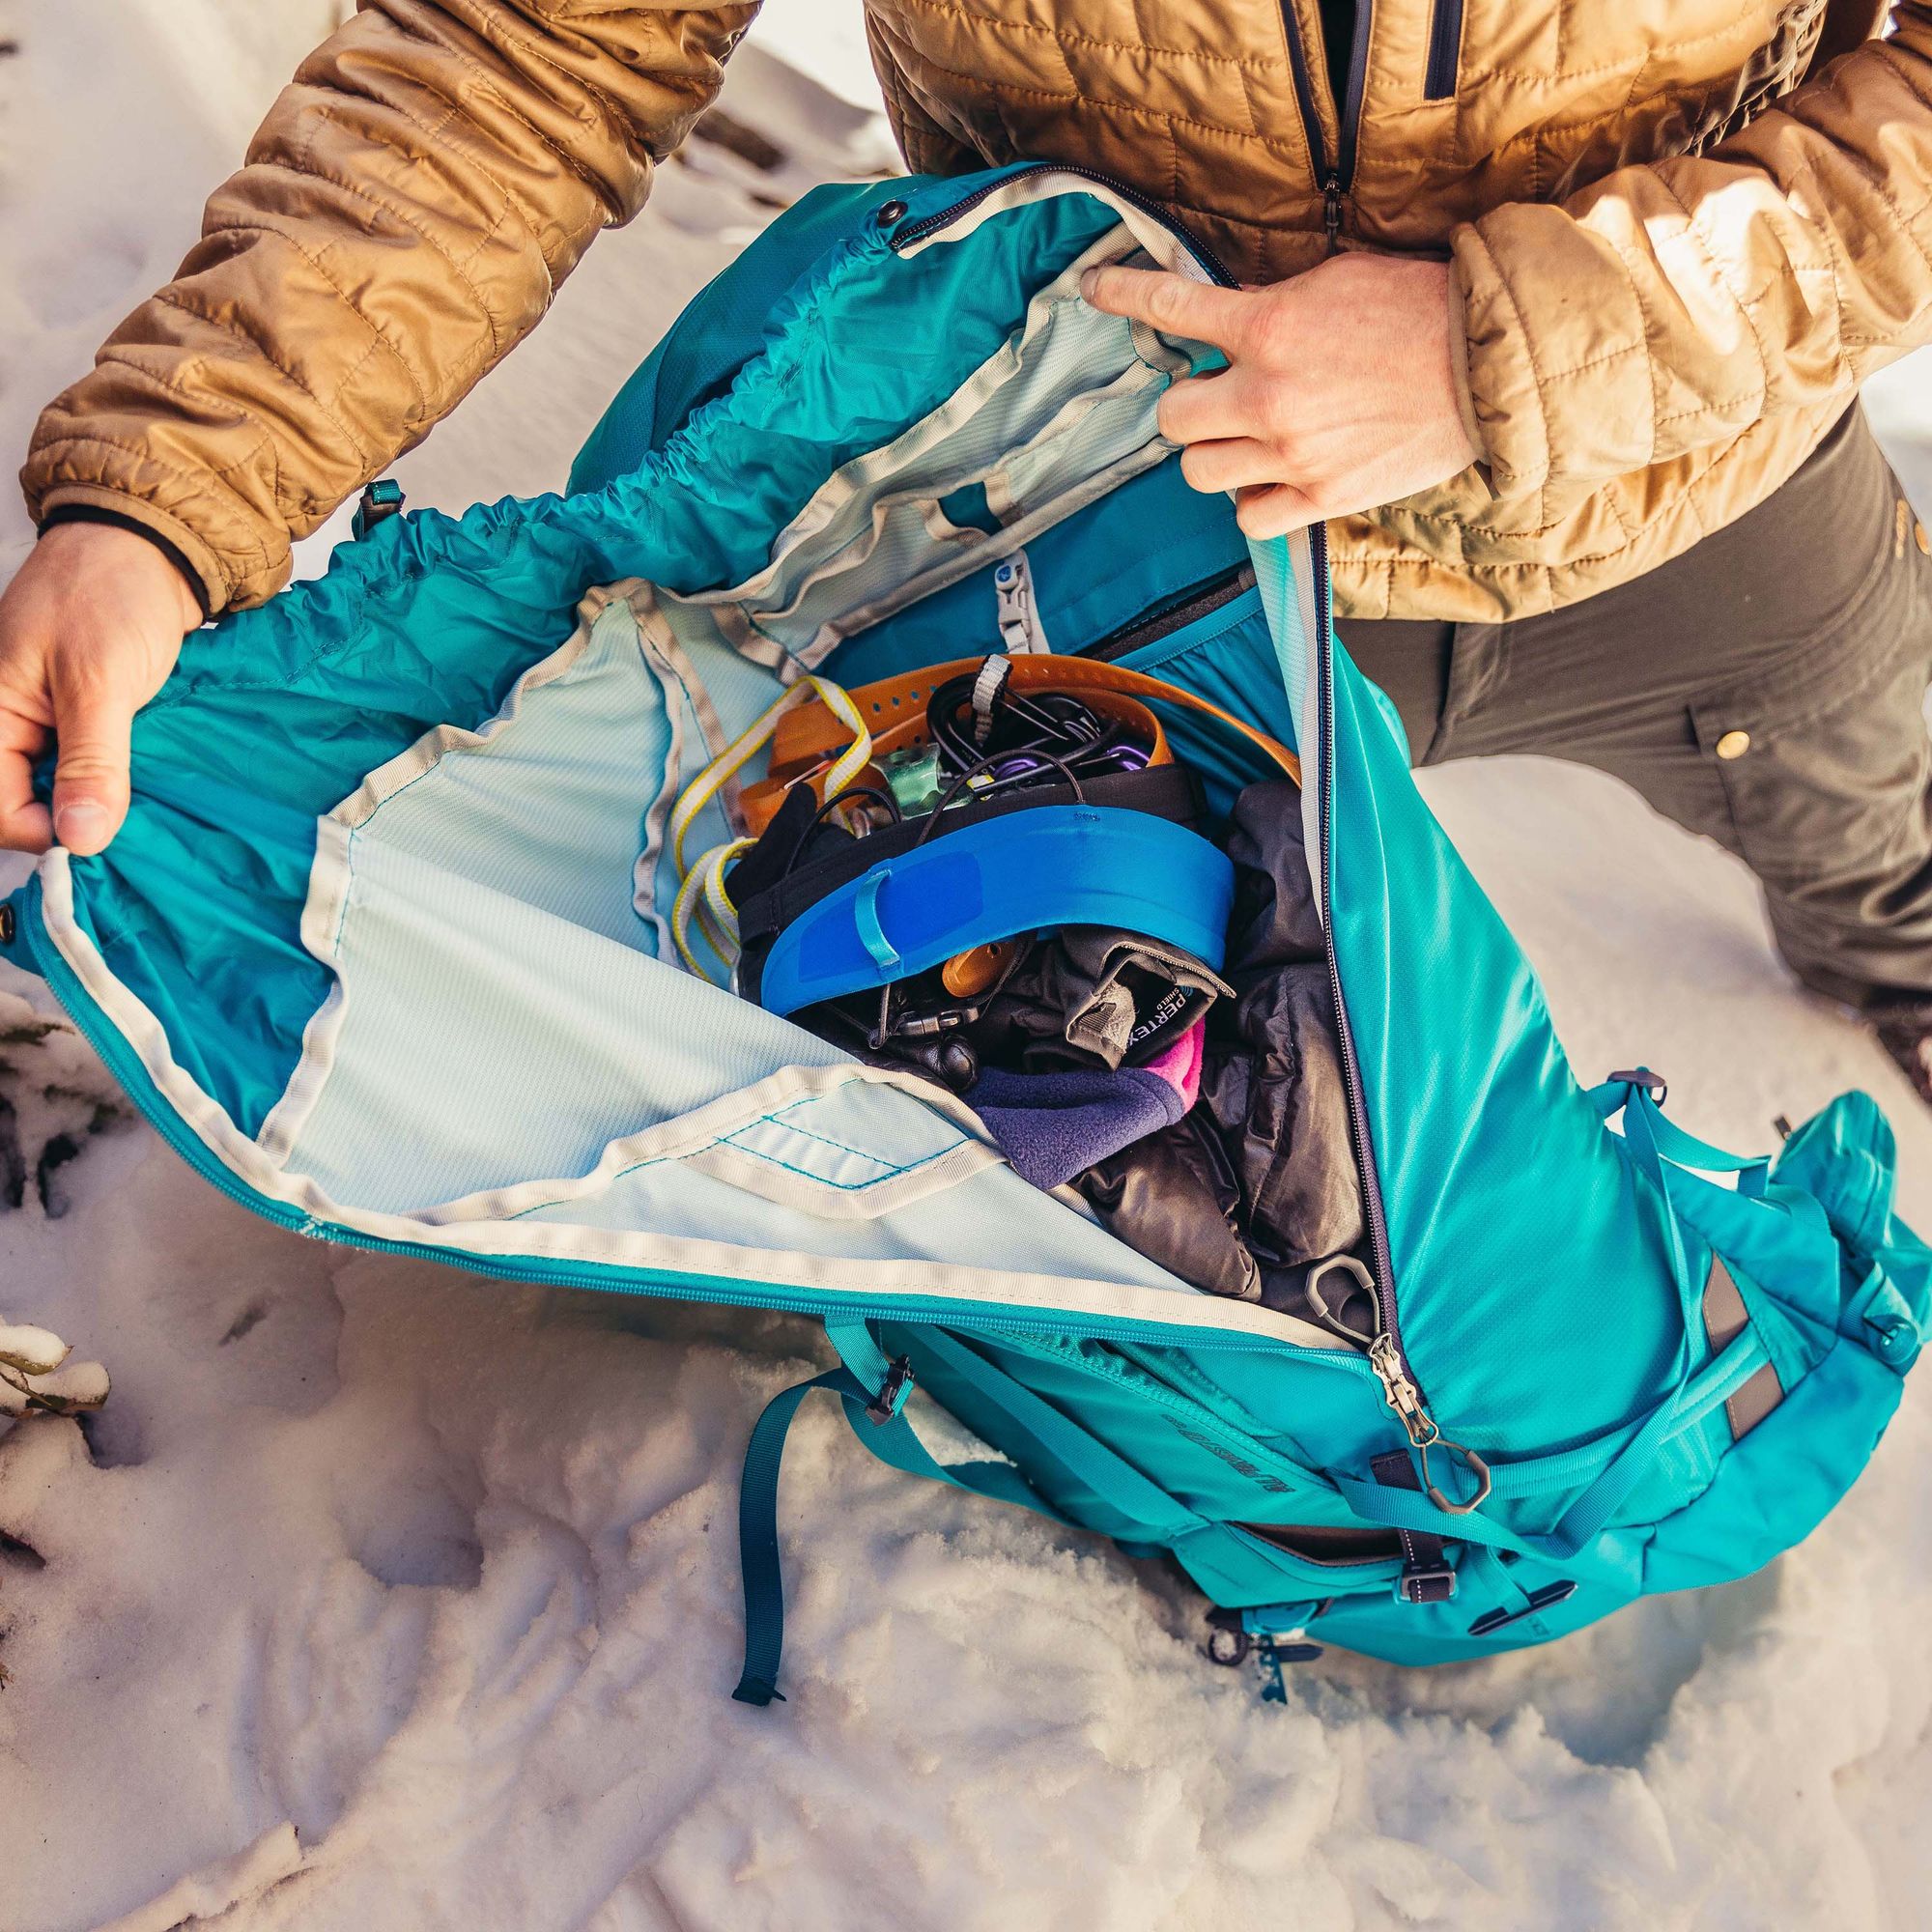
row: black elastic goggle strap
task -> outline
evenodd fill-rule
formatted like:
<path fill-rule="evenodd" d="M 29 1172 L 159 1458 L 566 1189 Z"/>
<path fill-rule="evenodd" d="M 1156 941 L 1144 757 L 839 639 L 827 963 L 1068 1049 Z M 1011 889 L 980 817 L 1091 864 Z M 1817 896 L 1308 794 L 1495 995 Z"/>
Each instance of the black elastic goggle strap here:
<path fill-rule="evenodd" d="M 1403 1602 L 1421 1605 L 1447 1602 L 1456 1595 L 1457 1576 L 1444 1560 L 1445 1540 L 1433 1533 L 1397 1526 L 1403 1554 L 1403 1569 L 1397 1580 L 1397 1594 Z M 1408 1451 L 1397 1449 L 1371 1459 L 1370 1470 L 1378 1484 L 1420 1492 L 1422 1485 Z"/>
<path fill-rule="evenodd" d="M 876 830 L 864 838 L 841 842 L 762 889 L 751 892 L 737 909 L 741 947 L 737 984 L 742 996 L 756 1001 L 762 963 L 777 936 L 819 900 L 875 867 L 914 849 L 925 832 L 928 814 Z M 1078 789 L 1065 783 L 1028 786 L 950 807 L 925 838 L 930 843 L 980 822 L 1019 810 L 1082 803 L 1117 810 L 1135 810 L 1198 831 L 1204 812 L 1200 783 L 1190 768 L 1171 764 L 1108 774 L 1083 781 Z M 755 847 L 740 864 L 750 868 L 760 854 Z M 725 885 L 735 897 L 734 884 L 744 873 L 732 873 Z"/>

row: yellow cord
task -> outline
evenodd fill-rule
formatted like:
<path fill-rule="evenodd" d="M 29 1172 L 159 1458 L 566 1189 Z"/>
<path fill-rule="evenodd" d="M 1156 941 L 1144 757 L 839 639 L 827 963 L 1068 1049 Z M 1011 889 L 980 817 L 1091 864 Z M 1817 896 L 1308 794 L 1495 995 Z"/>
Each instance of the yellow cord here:
<path fill-rule="evenodd" d="M 673 808 L 668 826 L 669 854 L 680 882 L 673 901 L 670 923 L 673 941 L 688 970 L 700 977 L 711 977 L 693 950 L 692 934 L 695 923 L 711 951 L 727 969 L 735 964 L 740 944 L 736 911 L 724 887 L 724 872 L 755 840 L 741 836 L 708 849 L 687 867 L 683 854 L 687 836 L 697 816 L 770 741 L 781 717 L 807 698 L 816 697 L 852 735 L 852 741 L 828 770 L 823 796 L 832 798 L 854 782 L 871 761 L 872 736 L 845 690 L 828 679 L 810 674 L 775 700 L 690 782 Z"/>

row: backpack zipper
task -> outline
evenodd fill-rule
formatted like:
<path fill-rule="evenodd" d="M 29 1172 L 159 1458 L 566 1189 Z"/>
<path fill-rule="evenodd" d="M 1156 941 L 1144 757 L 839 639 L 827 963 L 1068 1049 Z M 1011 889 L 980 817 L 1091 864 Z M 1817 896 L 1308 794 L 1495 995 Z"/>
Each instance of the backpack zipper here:
<path fill-rule="evenodd" d="M 1156 603 L 1120 627 L 1081 648 L 1074 655 L 1104 662 L 1115 662 L 1169 636 L 1229 605 L 1255 585 L 1256 576 L 1252 563 L 1243 563 Z"/>
<path fill-rule="evenodd" d="M 1376 1310 L 1377 1327 L 1368 1347 L 1368 1359 L 1382 1386 L 1384 1400 L 1418 1455 L 1425 1492 L 1437 1507 L 1457 1516 L 1475 1510 L 1488 1496 L 1492 1483 L 1487 1463 L 1474 1452 L 1445 1436 L 1433 1416 L 1403 1348 L 1387 1219 L 1375 1161 L 1373 1135 L 1333 939 L 1331 826 L 1334 779 L 1335 704 L 1332 627 L 1325 524 L 1318 522 L 1310 528 L 1316 611 L 1321 761 L 1318 810 L 1320 861 L 1317 888 L 1341 1058 L 1373 1264 L 1366 1289 Z M 1461 1461 L 1476 1480 L 1476 1492 L 1464 1502 L 1450 1498 L 1430 1478 L 1430 1450 L 1436 1446 Z"/>
<path fill-rule="evenodd" d="M 1331 836 L 1335 721 L 1332 615 L 1325 524 L 1310 526 L 1322 756 L 1318 816 L 1321 851 L 1318 889 L 1324 948 L 1351 1128 L 1351 1146 L 1368 1226 L 1373 1279 L 1366 1286 L 1376 1311 L 1376 1327 L 1368 1347 L 1368 1362 L 1381 1385 L 1384 1401 L 1418 1455 L 1425 1492 L 1435 1506 L 1451 1514 L 1466 1514 L 1481 1505 L 1491 1491 L 1491 1473 L 1481 1456 L 1442 1435 L 1403 1347 L 1386 1214 L 1375 1160 L 1373 1135 L 1333 939 Z M 1174 218 L 1148 198 L 1091 169 L 1065 168 L 1059 170 L 1100 184 L 1163 222 L 1222 286 L 1237 286 L 1235 277 Z M 1374 0 L 1358 0 L 1344 139 L 1349 172 L 1355 162 L 1350 119 L 1359 113 Z M 1453 1500 L 1430 1479 L 1430 1449 L 1438 1448 L 1462 1462 L 1475 1479 L 1477 1491 L 1467 1501 Z M 947 210 L 896 231 L 890 242 L 895 250 L 977 206 L 1012 175 L 977 189 Z M 1310 104 L 1292 0 L 1283 0 L 1298 91 L 1306 115 Z M 1310 119 L 1311 153 L 1322 155 L 1319 126 Z M 1346 187 L 1346 177 L 1330 174 L 1338 196 Z M 1046 163 L 1025 172 L 1052 171 L 1058 164 Z"/>
<path fill-rule="evenodd" d="M 1360 126 L 1374 17 L 1374 0 L 1356 0 L 1354 21 L 1345 99 L 1340 105 L 1340 139 L 1334 179 L 1338 197 L 1345 197 L 1351 191 L 1356 168 Z"/>

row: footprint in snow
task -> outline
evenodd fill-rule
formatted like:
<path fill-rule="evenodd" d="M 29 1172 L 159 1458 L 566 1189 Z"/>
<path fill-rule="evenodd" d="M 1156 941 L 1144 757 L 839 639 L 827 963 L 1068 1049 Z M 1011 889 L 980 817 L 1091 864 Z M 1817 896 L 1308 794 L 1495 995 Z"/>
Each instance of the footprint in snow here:
<path fill-rule="evenodd" d="M 22 998 L 0 995 L 0 1211 L 20 1209 L 32 1202 L 47 1219 L 60 1219 L 71 1207 L 71 1170 L 98 1138 L 128 1129 L 137 1117 L 80 1036 L 68 1023 L 38 1014 Z"/>

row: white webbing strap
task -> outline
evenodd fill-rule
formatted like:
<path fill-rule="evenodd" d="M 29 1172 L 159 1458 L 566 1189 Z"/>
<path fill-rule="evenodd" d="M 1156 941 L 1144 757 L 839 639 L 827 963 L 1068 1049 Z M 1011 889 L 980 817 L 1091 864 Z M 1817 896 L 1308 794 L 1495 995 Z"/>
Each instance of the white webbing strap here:
<path fill-rule="evenodd" d="M 690 782 L 673 808 L 668 824 L 668 851 L 680 882 L 670 912 L 671 935 L 684 964 L 696 976 L 710 978 L 691 944 L 694 924 L 700 930 L 706 944 L 727 969 L 735 963 L 739 946 L 737 916 L 724 882 L 726 869 L 756 841 L 741 835 L 708 849 L 688 866 L 683 855 L 687 837 L 697 816 L 771 740 L 782 716 L 808 698 L 817 699 L 852 735 L 851 743 L 832 763 L 824 779 L 823 797 L 830 799 L 855 781 L 871 761 L 872 736 L 845 690 L 829 679 L 809 674 L 772 703 Z"/>

